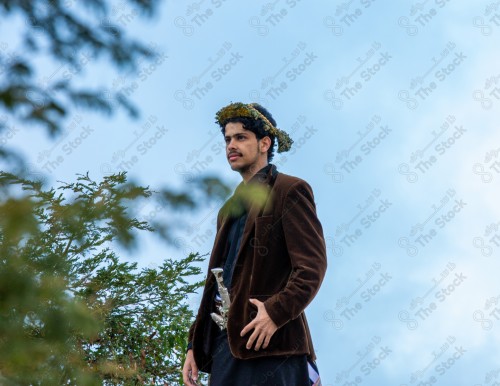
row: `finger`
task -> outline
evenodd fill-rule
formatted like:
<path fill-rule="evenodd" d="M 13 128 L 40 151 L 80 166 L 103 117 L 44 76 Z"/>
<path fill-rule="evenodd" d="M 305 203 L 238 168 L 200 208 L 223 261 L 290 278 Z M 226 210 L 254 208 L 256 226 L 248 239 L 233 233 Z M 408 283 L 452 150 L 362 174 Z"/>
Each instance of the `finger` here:
<path fill-rule="evenodd" d="M 183 368 L 183 380 L 184 384 L 189 385 L 189 386 L 196 385 L 196 381 L 198 377 L 198 369 L 196 365 L 195 361 L 190 359 L 188 353 L 188 358 Z"/>
<path fill-rule="evenodd" d="M 256 320 L 252 320 L 251 322 L 246 325 L 243 329 L 240 334 L 241 337 L 245 335 L 254 328 L 256 322 L 254 321 Z"/>
<path fill-rule="evenodd" d="M 188 373 L 189 371 L 187 363 L 185 363 L 182 370 L 183 380 L 184 384 L 187 384 L 188 380 Z"/>
<path fill-rule="evenodd" d="M 192 386 L 195 385 L 189 376 L 185 377 L 183 375 L 183 379 L 184 385 L 188 386 Z"/>
<path fill-rule="evenodd" d="M 196 384 L 196 382 L 198 379 L 198 370 L 197 366 L 193 363 L 193 364 L 191 368 L 191 378 L 195 381 L 194 384 Z"/>
<path fill-rule="evenodd" d="M 265 337 L 264 333 L 262 333 L 258 336 L 257 341 L 255 347 L 255 351 L 258 351 L 261 347 Z"/>
<path fill-rule="evenodd" d="M 254 330 L 254 331 L 251 335 L 247 343 L 246 347 L 247 349 L 251 349 L 254 343 L 258 336 L 258 332 Z"/>
<path fill-rule="evenodd" d="M 263 303 L 257 299 L 250 298 L 249 301 L 253 304 L 257 306 L 258 306 Z"/>
<path fill-rule="evenodd" d="M 183 370 L 182 375 L 182 381 L 183 381 L 185 385 L 191 386 L 194 385 L 193 381 L 191 380 L 191 376 L 190 372 L 186 369 L 185 373 Z"/>
<path fill-rule="evenodd" d="M 267 335 L 262 346 L 263 349 L 266 349 L 268 347 L 271 337 L 270 335 Z"/>

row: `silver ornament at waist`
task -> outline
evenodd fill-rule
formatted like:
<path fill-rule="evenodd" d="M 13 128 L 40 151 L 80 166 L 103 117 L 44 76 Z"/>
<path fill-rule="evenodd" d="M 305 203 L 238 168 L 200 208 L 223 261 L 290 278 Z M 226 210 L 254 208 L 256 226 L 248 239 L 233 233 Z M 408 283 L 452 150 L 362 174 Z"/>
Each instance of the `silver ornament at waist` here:
<path fill-rule="evenodd" d="M 223 330 L 227 328 L 227 324 L 228 314 L 230 306 L 230 299 L 228 290 L 225 286 L 223 282 L 223 268 L 214 268 L 210 270 L 215 276 L 220 296 L 220 301 L 217 301 L 219 299 L 216 299 L 216 307 L 218 313 L 212 312 L 211 316 L 215 323 Z"/>

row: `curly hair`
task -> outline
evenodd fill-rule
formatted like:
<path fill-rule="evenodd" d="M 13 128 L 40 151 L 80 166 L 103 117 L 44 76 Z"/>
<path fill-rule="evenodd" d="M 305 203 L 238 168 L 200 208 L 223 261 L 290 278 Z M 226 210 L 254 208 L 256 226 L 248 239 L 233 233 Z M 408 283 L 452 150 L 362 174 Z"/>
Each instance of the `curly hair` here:
<path fill-rule="evenodd" d="M 263 137 L 268 136 L 271 140 L 271 145 L 268 151 L 267 158 L 268 162 L 271 162 L 274 156 L 275 137 L 267 132 L 264 128 L 264 123 L 262 119 L 255 119 L 244 117 L 235 117 L 227 119 L 223 122 L 221 130 L 222 134 L 225 135 L 225 127 L 227 123 L 233 122 L 237 122 L 242 123 L 244 129 L 251 131 L 255 134 L 258 140 L 262 139 Z M 256 109 L 270 121 L 272 125 L 276 127 L 276 122 L 269 111 L 258 103 L 253 104 Z"/>

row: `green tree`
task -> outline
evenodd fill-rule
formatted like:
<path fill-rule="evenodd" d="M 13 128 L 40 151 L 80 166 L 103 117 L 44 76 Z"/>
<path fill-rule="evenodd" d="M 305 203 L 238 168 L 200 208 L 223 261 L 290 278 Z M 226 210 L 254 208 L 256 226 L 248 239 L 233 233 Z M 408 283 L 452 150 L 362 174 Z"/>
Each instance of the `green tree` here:
<path fill-rule="evenodd" d="M 40 183 L 22 179 L 3 172 L 0 178 L 1 188 L 25 192 L 15 200 L 7 199 L 0 207 L 0 382 L 5 385 L 112 384 L 128 385 L 151 384 L 181 384 L 180 372 L 186 348 L 186 334 L 193 317 L 186 298 L 199 288 L 203 282 L 188 282 L 201 272 L 196 265 L 204 258 L 194 253 L 179 260 L 166 259 L 156 268 L 138 269 L 136 263 L 122 262 L 112 246 L 132 244 L 138 231 L 152 231 L 150 226 L 132 216 L 129 202 L 146 199 L 152 195 L 151 190 L 128 183 L 124 173 L 107 177 L 99 183 L 91 180 L 88 175 L 80 175 L 76 182 L 45 190 Z"/>
<path fill-rule="evenodd" d="M 107 0 L 89 0 L 85 1 L 67 0 L 0 0 L 0 18 L 4 23 L 12 25 L 16 32 L 11 37 L 22 37 L 22 42 L 18 48 L 15 42 L 4 42 L 0 47 L 0 134 L 10 128 L 8 122 L 18 121 L 25 128 L 29 125 L 45 129 L 54 136 L 60 133 L 64 120 L 75 107 L 112 114 L 117 108 L 124 108 L 134 118 L 139 113 L 136 107 L 126 96 L 119 92 L 110 92 L 106 85 L 91 87 L 76 84 L 76 80 L 85 73 L 81 62 L 82 52 L 100 63 L 118 71 L 129 71 L 132 75 L 142 60 L 150 61 L 154 59 L 156 54 L 149 45 L 128 36 L 126 32 L 126 26 L 118 20 L 112 23 L 113 8 L 118 2 Z M 140 17 L 149 17 L 155 14 L 159 4 L 159 0 L 126 0 L 126 4 Z M 68 78 L 52 77 L 39 71 L 37 64 L 47 58 L 57 66 L 67 66 L 74 76 Z M 0 146 L 0 159 L 13 161 L 12 167 L 19 167 L 23 160 L 19 157 L 7 146 Z"/>
<path fill-rule="evenodd" d="M 96 183 L 87 175 L 79 175 L 76 182 L 66 183 L 56 188 L 45 188 L 41 182 L 23 178 L 24 159 L 16 154 L 1 137 L 0 150 L 0 165 L 6 172 L 0 172 L 0 385 L 176 384 L 180 382 L 179 373 L 184 357 L 187 330 L 192 318 L 185 298 L 199 287 L 197 264 L 204 258 L 195 253 L 180 259 L 166 259 L 156 268 L 138 269 L 137 264 L 126 262 L 117 251 L 133 248 L 141 232 L 154 230 L 167 242 L 172 241 L 174 224 L 178 228 L 177 219 L 147 224 L 133 216 L 138 204 L 144 200 L 156 200 L 171 214 L 181 209 L 193 210 L 210 200 L 225 198 L 229 191 L 217 178 L 207 177 L 192 181 L 186 192 L 175 192 L 167 187 L 155 192 L 127 181 L 125 174 L 111 175 Z M 154 60 L 156 54 L 150 46 L 130 36 L 126 25 L 112 21 L 113 7 L 119 3 L 111 0 L 0 0 L 0 20 L 3 25 L 12 25 L 16 32 L 10 36 L 21 39 L 20 45 L 0 38 L 0 136 L 8 133 L 14 121 L 24 129 L 32 127 L 44 130 L 55 139 L 74 108 L 111 114 L 122 108 L 135 118 L 139 113 L 137 107 L 120 92 L 111 93 L 106 85 L 90 87 L 80 81 L 85 72 L 79 60 L 84 52 L 103 67 L 133 76 L 141 62 Z M 122 0 L 119 4 L 125 4 L 139 17 L 152 17 L 161 3 L 157 0 Z M 51 77 L 41 73 L 37 64 L 47 59 L 55 65 L 71 69 L 71 78 Z"/>

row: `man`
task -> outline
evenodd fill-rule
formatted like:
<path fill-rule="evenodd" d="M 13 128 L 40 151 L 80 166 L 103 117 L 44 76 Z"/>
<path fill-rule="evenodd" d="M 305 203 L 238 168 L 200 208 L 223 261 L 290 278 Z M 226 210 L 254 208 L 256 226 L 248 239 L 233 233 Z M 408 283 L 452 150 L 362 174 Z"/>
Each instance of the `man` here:
<path fill-rule="evenodd" d="M 226 155 L 231 168 L 239 172 L 243 179 L 232 196 L 222 207 L 217 217 L 217 232 L 209 263 L 209 269 L 199 310 L 195 321 L 190 329 L 188 351 L 183 370 L 184 385 L 195 385 L 199 370 L 210 373 L 210 384 L 214 386 L 276 385 L 297 386 L 320 385 L 318 370 L 314 362 L 316 358 L 304 310 L 314 297 L 319 289 L 327 268 L 326 251 L 321 223 L 317 218 L 313 192 L 305 180 L 278 172 L 275 165 L 271 164 L 275 142 L 278 141 L 278 152 L 288 151 L 293 142 L 286 133 L 276 127 L 276 122 L 268 111 L 258 104 L 231 103 L 215 115 L 226 142 Z M 225 287 L 229 296 L 230 303 L 228 311 L 223 306 Z M 222 278 L 217 279 L 210 269 L 223 268 Z"/>

